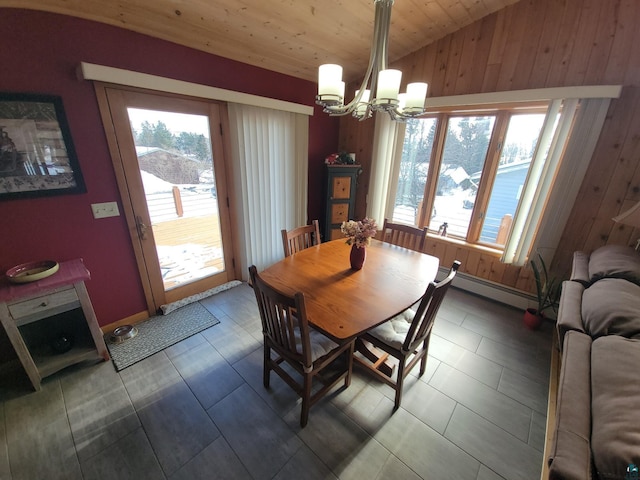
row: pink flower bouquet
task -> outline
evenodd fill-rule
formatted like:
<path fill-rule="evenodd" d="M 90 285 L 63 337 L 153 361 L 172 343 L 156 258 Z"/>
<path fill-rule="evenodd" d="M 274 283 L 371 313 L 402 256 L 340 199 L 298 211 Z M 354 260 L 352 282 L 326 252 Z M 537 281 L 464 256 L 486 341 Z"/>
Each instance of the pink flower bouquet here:
<path fill-rule="evenodd" d="M 358 249 L 370 244 L 370 238 L 376 235 L 378 227 L 374 219 L 366 218 L 361 221 L 354 221 L 352 220 L 343 222 L 341 226 L 341 231 L 347 238 L 346 243 L 349 245 L 355 245 Z"/>

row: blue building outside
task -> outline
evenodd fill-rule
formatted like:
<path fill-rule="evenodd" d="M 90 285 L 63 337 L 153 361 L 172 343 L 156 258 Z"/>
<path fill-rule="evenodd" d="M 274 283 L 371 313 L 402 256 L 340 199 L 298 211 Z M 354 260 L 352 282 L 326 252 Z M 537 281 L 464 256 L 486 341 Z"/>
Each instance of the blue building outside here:
<path fill-rule="evenodd" d="M 499 166 L 492 191 L 483 226 L 480 236 L 480 241 L 495 244 L 501 222 L 504 216 L 508 214 L 514 216 L 527 175 L 530 163 L 530 158 L 525 162 L 513 163 Z M 470 177 L 475 183 L 479 182 L 481 172 L 477 172 Z"/>

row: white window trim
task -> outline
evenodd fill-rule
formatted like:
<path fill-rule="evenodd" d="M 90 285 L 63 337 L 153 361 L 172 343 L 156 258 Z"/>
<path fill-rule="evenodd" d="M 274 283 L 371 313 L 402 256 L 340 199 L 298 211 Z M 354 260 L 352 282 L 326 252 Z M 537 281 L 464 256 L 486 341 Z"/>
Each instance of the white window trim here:
<path fill-rule="evenodd" d="M 546 208 L 547 201 L 564 148 L 571 132 L 571 128 L 576 110 L 579 102 L 575 99 L 564 101 L 557 99 L 551 102 L 543 125 L 537 150 L 532 160 L 524 186 L 524 190 L 515 213 L 511 230 L 508 236 L 501 261 L 504 263 L 522 266 L 527 260 L 538 230 L 538 226 Z M 558 126 L 553 128 L 559 114 L 560 118 Z"/>
<path fill-rule="evenodd" d="M 402 150 L 402 140 L 404 136 L 404 125 L 394 121 L 384 112 L 375 113 L 375 128 L 371 170 L 369 184 L 370 185 L 367 200 L 366 216 L 375 220 L 381 228 L 385 218 L 391 218 L 397 185 L 389 179 L 397 178 Z"/>
<path fill-rule="evenodd" d="M 238 92 L 205 85 L 122 69 L 89 63 L 81 62 L 78 68 L 78 75 L 81 80 L 92 80 L 158 91 L 241 104 L 313 116 L 314 107 L 250 94 Z"/>
<path fill-rule="evenodd" d="M 622 85 L 604 85 L 602 86 L 581 86 L 507 91 L 427 98 L 425 106 L 428 111 L 439 108 L 464 107 L 505 103 L 530 103 L 540 101 L 547 101 L 567 99 L 606 98 L 618 98 L 621 93 Z"/>

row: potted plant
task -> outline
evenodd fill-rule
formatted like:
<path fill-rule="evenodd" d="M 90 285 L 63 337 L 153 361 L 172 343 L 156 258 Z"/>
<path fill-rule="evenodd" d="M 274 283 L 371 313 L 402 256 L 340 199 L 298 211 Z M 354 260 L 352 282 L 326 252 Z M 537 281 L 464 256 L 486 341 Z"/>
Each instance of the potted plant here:
<path fill-rule="evenodd" d="M 527 327 L 533 330 L 539 328 L 544 320 L 544 311 L 551 308 L 556 312 L 561 288 L 561 283 L 557 278 L 549 276 L 549 272 L 542 256 L 538 252 L 536 258 L 530 260 L 531 267 L 534 275 L 536 290 L 537 304 L 537 308 L 527 308 L 524 317 L 524 322 Z"/>

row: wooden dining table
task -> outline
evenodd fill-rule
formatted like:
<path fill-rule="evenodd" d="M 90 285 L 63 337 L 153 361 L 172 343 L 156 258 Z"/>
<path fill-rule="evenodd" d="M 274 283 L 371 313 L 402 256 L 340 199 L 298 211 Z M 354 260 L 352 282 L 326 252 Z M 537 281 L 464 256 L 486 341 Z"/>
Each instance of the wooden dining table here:
<path fill-rule="evenodd" d="M 260 276 L 272 287 L 288 295 L 300 292 L 304 293 L 307 316 L 311 324 L 338 342 L 348 341 L 391 318 L 412 305 L 421 298 L 430 282 L 434 280 L 438 271 L 439 261 L 436 257 L 375 240 L 367 247 L 365 263 L 361 270 L 351 270 L 349 257 L 351 248 L 342 238 L 305 249 L 281 260 L 261 272 Z"/>

